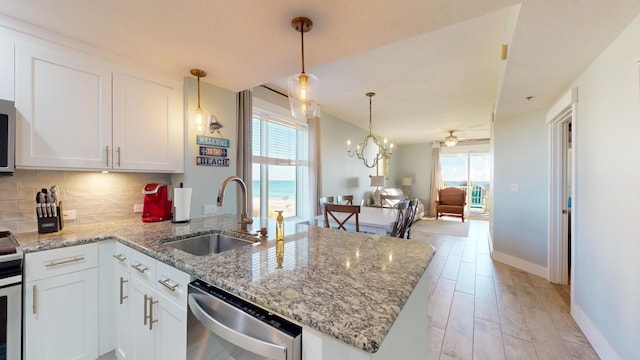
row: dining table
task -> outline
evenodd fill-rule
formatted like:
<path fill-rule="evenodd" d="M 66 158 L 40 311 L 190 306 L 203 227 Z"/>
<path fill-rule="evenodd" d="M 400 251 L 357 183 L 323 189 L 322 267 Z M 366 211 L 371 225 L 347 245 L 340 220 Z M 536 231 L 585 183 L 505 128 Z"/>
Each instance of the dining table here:
<path fill-rule="evenodd" d="M 395 208 L 385 207 L 379 207 L 361 206 L 361 207 L 358 219 L 360 232 L 370 233 L 380 235 L 386 235 L 391 232 L 397 216 L 397 211 Z M 355 215 L 347 221 L 345 225 L 348 231 L 355 231 Z M 317 226 L 323 227 L 325 224 L 324 215 L 315 216 Z M 341 221 L 350 214 L 345 213 L 333 213 Z M 334 219 L 329 218 L 329 223 L 332 228 L 338 226 Z"/>

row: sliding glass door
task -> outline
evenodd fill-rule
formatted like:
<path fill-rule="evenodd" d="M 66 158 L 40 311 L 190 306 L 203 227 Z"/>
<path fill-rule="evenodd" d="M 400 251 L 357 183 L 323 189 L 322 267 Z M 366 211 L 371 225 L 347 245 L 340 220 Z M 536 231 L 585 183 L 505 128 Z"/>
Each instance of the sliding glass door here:
<path fill-rule="evenodd" d="M 467 205 L 465 211 L 467 213 L 488 215 L 487 197 L 489 192 L 490 166 L 490 160 L 489 153 L 461 152 L 441 154 L 440 158 L 443 183 L 445 187 L 456 187 L 467 190 Z"/>

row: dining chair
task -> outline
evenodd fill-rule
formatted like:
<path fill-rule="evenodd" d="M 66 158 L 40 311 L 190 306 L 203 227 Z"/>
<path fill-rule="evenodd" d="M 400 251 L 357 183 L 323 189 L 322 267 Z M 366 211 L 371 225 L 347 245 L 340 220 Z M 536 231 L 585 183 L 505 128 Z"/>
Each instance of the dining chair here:
<path fill-rule="evenodd" d="M 401 202 L 406 200 L 405 195 L 387 195 L 381 194 L 380 197 L 382 207 L 394 207 Z"/>
<path fill-rule="evenodd" d="M 337 204 L 346 205 L 353 205 L 354 196 L 352 195 L 342 195 L 337 197 Z"/>
<path fill-rule="evenodd" d="M 405 220 L 403 232 L 405 238 L 410 240 L 410 231 L 413 224 L 415 220 L 415 216 L 417 212 L 419 200 L 416 198 L 407 201 L 408 207 Z"/>
<path fill-rule="evenodd" d="M 357 205 L 346 205 L 332 204 L 326 203 L 324 210 L 324 224 L 325 228 L 331 228 L 329 220 L 329 217 L 338 224 L 337 230 L 338 229 L 348 230 L 345 226 L 349 219 L 355 216 L 355 231 L 359 233 L 359 215 L 361 207 Z M 341 219 L 335 215 L 339 213 L 349 214 L 342 219 Z"/>
<path fill-rule="evenodd" d="M 402 201 L 397 203 L 395 207 L 397 209 L 396 220 L 394 224 L 393 228 L 389 236 L 393 237 L 404 238 L 404 231 L 406 227 L 405 225 L 407 217 L 407 213 L 409 212 L 409 201 Z"/>
<path fill-rule="evenodd" d="M 321 212 L 321 214 L 324 214 L 325 205 L 328 204 L 332 204 L 335 202 L 335 198 L 333 196 L 330 196 L 326 197 L 322 197 L 318 199 Z"/>

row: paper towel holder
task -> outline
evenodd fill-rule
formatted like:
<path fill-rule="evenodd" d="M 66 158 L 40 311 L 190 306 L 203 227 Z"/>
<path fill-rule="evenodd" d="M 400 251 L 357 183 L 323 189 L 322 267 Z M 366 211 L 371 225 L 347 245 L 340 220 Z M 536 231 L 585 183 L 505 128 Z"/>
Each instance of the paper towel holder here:
<path fill-rule="evenodd" d="M 173 209 L 173 214 L 171 222 L 174 223 L 178 224 L 182 223 L 186 223 L 190 222 L 189 216 L 187 215 L 187 219 L 180 220 L 176 220 L 177 211 L 176 206 L 176 198 L 175 194 L 174 194 Z M 183 188 L 183 184 L 181 181 L 179 188 Z M 187 213 L 188 214 L 189 214 L 188 208 L 186 211 Z M 178 189 L 174 189 L 174 193 L 176 191 Z"/>

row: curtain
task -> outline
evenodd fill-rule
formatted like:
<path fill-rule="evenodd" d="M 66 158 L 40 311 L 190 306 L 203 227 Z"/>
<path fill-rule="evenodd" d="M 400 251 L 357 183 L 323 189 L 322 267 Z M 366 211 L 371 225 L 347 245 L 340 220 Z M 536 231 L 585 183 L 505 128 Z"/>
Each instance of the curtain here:
<path fill-rule="evenodd" d="M 440 141 L 434 141 L 432 147 L 432 160 L 431 177 L 429 195 L 429 205 L 427 215 L 427 217 L 435 218 L 437 210 L 435 203 L 438 195 L 438 190 L 443 187 L 443 183 L 442 178 L 440 160 Z"/>
<path fill-rule="evenodd" d="M 309 197 L 310 209 L 313 209 L 310 214 L 311 218 L 321 214 L 318 204 L 318 196 L 321 192 L 321 167 L 320 130 L 319 123 L 320 119 L 319 116 L 308 121 L 309 153 Z"/>
<path fill-rule="evenodd" d="M 251 218 L 253 214 L 252 204 L 253 200 L 252 193 L 252 131 L 253 103 L 252 98 L 253 96 L 251 88 L 237 93 L 237 127 L 238 131 L 237 136 L 237 176 L 241 178 L 247 186 L 247 198 L 249 202 L 248 215 Z M 237 196 L 238 201 L 241 201 L 241 197 Z"/>

